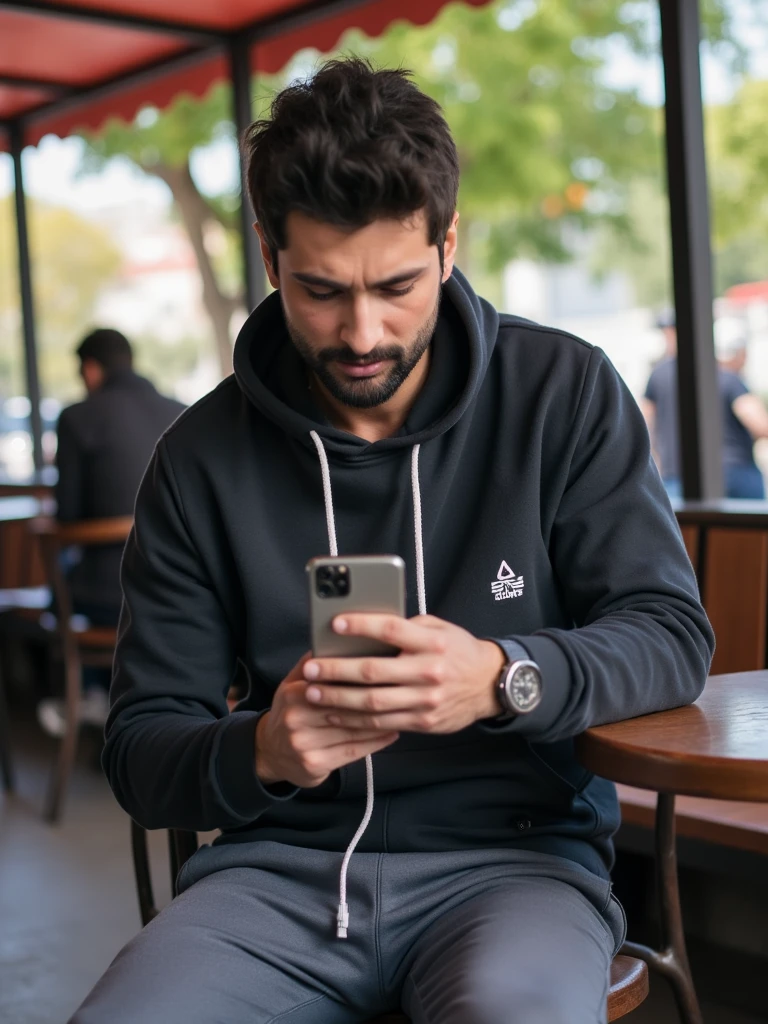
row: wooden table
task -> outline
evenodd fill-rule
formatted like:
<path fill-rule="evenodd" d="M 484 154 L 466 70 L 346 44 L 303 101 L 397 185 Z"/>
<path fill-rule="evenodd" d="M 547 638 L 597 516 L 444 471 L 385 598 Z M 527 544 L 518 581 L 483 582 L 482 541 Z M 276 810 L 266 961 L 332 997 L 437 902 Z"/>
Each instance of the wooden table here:
<path fill-rule="evenodd" d="M 38 498 L 27 495 L 0 497 L 0 590 L 5 590 L 44 586 L 48 583 L 38 541 L 28 531 L 28 522 L 41 515 L 51 515 L 55 510 L 55 504 L 51 498 Z"/>
<path fill-rule="evenodd" d="M 0 469 L 0 498 L 21 495 L 41 498 L 52 497 L 59 474 L 54 466 L 47 466 L 25 477 L 21 478 L 9 475 L 6 471 Z"/>
<path fill-rule="evenodd" d="M 675 798 L 677 794 L 715 799 L 768 803 L 768 670 L 710 677 L 701 696 L 693 705 L 591 729 L 577 739 L 577 755 L 584 766 L 606 779 L 658 792 L 655 831 L 657 881 L 663 949 L 656 950 L 631 942 L 626 943 L 623 952 L 642 959 L 669 979 L 672 984 L 682 1020 L 688 1024 L 702 1024 L 702 1017 L 692 980 L 686 951 L 679 897 L 675 840 Z"/>

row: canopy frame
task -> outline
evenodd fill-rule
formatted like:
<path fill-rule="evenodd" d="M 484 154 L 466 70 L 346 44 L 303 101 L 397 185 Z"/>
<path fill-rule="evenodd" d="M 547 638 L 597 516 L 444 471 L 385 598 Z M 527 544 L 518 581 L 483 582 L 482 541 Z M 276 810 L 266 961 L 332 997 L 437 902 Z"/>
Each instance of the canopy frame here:
<path fill-rule="evenodd" d="M 684 496 L 688 499 L 714 499 L 722 497 L 722 436 L 712 324 L 712 273 L 699 49 L 701 31 L 698 0 L 659 0 L 665 85 L 666 154 L 674 289 L 678 338 L 680 430 Z M 56 95 L 4 123 L 10 139 L 14 165 L 21 300 L 28 393 L 32 404 L 31 422 L 36 470 L 43 464 L 33 293 L 21 158 L 25 128 L 42 118 L 116 93 L 126 86 L 152 81 L 168 71 L 184 69 L 220 51 L 227 57 L 233 89 L 233 113 L 239 142 L 251 119 L 250 87 L 252 67 L 250 52 L 252 46 L 281 34 L 364 6 L 367 0 L 310 0 L 289 10 L 250 23 L 233 31 L 220 31 L 209 27 L 44 0 L 0 0 L 0 9 L 172 35 L 189 43 L 182 51 L 150 61 L 90 86 L 74 87 L 68 83 L 14 75 L 0 76 L 0 84 L 26 85 L 54 90 Z M 249 311 L 265 294 L 263 266 L 246 199 L 246 170 L 240 148 L 240 167 L 244 281 Z"/>

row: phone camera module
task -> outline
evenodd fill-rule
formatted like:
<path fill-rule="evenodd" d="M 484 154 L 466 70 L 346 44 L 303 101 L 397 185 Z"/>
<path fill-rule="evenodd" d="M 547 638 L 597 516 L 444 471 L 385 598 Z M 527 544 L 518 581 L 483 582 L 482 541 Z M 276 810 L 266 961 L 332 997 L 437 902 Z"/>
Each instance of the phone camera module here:
<path fill-rule="evenodd" d="M 319 566 L 316 573 L 316 592 L 320 598 L 346 597 L 350 591 L 349 569 L 346 565 Z"/>

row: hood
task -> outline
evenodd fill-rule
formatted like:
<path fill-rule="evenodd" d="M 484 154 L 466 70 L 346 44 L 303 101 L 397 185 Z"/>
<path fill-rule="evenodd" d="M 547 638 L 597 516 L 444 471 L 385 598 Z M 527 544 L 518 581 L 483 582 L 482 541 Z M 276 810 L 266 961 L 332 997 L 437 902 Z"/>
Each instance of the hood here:
<path fill-rule="evenodd" d="M 353 457 L 367 456 L 421 444 L 451 428 L 461 417 L 474 398 L 482 382 L 496 341 L 499 317 L 491 305 L 476 295 L 462 274 L 456 268 L 443 286 L 441 308 L 434 339 L 449 355 L 448 360 L 433 360 L 429 378 L 402 430 L 394 436 L 372 443 L 333 426 L 315 409 L 300 371 L 302 365 L 287 333 L 279 293 L 272 293 L 253 311 L 240 332 L 234 349 L 234 372 L 240 388 L 251 403 L 267 418 L 309 447 L 314 447 L 309 433 L 316 430 L 329 454 Z M 462 367 L 462 376 L 448 405 L 440 401 L 446 382 L 433 380 L 437 375 L 455 372 L 455 364 Z M 452 344 L 454 359 L 450 358 Z"/>

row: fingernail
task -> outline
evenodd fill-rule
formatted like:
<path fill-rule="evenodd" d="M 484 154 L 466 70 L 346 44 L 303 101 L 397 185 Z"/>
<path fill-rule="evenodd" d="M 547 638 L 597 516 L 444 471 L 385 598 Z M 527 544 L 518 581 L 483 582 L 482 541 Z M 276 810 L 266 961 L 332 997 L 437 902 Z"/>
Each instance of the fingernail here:
<path fill-rule="evenodd" d="M 348 623 L 346 619 L 342 618 L 337 618 L 334 622 L 334 627 L 337 632 L 345 632 L 348 627 Z"/>
<path fill-rule="evenodd" d="M 307 689 L 306 694 L 308 700 L 313 702 L 317 702 L 321 700 L 322 694 L 321 690 L 316 687 L 311 687 Z"/>
<path fill-rule="evenodd" d="M 315 663 L 311 662 L 304 666 L 304 674 L 305 678 L 310 679 L 316 679 L 319 675 L 319 666 Z"/>

